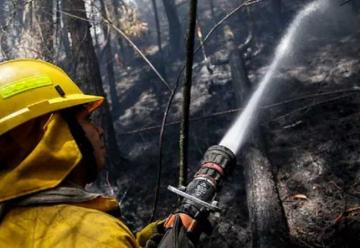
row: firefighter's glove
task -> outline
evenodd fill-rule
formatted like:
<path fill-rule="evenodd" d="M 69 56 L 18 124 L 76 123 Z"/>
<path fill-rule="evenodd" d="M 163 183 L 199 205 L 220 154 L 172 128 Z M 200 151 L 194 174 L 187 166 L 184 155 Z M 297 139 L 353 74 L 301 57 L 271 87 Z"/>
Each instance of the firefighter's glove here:
<path fill-rule="evenodd" d="M 174 248 L 178 247 L 185 248 L 196 248 L 195 243 L 197 242 L 193 242 L 199 237 L 194 237 L 194 233 L 187 232 L 185 228 L 179 215 L 175 215 L 175 220 L 171 228 L 167 230 L 166 234 L 163 237 L 157 247 L 158 248 Z"/>
<path fill-rule="evenodd" d="M 165 232 L 163 225 L 164 225 L 165 220 L 158 220 L 160 221 L 156 221 L 149 224 L 141 230 L 136 234 L 136 240 L 140 247 L 152 248 L 156 248 L 163 236 Z"/>

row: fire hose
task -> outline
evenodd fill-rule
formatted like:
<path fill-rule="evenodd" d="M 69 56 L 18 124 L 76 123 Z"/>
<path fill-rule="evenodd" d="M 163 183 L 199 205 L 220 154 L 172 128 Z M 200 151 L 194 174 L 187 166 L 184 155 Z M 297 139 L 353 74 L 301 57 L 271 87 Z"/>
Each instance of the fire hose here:
<path fill-rule="evenodd" d="M 169 185 L 168 189 L 172 192 L 183 198 L 179 206 L 166 220 L 164 224 L 166 232 L 158 247 L 195 247 L 192 243 L 196 242 L 199 237 L 201 232 L 206 232 L 205 223 L 210 212 L 219 212 L 220 208 L 216 197 L 221 187 L 223 180 L 227 173 L 233 166 L 236 162 L 236 158 L 233 152 L 224 146 L 216 145 L 210 147 L 206 152 L 201 162 L 200 168 L 195 174 L 191 182 L 185 187 L 181 187 L 177 188 Z"/>

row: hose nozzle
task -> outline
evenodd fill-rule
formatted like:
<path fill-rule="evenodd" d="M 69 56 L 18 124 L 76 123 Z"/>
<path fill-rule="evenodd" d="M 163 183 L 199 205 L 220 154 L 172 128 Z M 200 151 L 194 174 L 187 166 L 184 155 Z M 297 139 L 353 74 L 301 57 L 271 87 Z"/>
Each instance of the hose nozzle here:
<path fill-rule="evenodd" d="M 217 201 L 214 201 L 215 196 L 218 191 L 223 179 L 227 172 L 236 162 L 236 157 L 231 150 L 223 146 L 215 145 L 209 148 L 205 153 L 201 162 L 201 166 L 190 183 L 189 183 L 187 187 L 182 187 L 177 189 L 171 186 L 168 187 L 169 190 L 184 198 L 180 207 L 179 206 L 179 211 L 187 214 L 195 218 L 200 212 L 207 211 L 219 211 L 220 209 L 218 206 Z"/>
<path fill-rule="evenodd" d="M 234 153 L 229 149 L 223 146 L 219 145 L 215 145 L 208 148 L 208 149 L 205 153 L 203 158 L 201 162 L 201 168 L 198 172 L 197 174 L 204 172 L 207 172 L 202 168 L 207 168 L 211 169 L 214 165 L 214 170 L 220 174 L 221 174 L 221 176 L 225 175 L 228 170 L 231 169 L 236 162 L 236 157 Z"/>

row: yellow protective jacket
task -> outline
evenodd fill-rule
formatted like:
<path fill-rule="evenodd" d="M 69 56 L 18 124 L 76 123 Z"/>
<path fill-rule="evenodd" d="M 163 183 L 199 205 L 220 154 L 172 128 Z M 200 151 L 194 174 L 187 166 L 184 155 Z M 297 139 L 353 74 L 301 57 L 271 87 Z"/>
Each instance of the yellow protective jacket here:
<path fill-rule="evenodd" d="M 118 207 L 116 200 L 112 198 L 100 197 L 76 203 L 66 201 L 49 204 L 18 205 L 18 200 L 31 197 L 39 193 L 58 188 L 66 177 L 82 159 L 80 151 L 66 123 L 58 113 L 48 115 L 29 122 L 5 134 L 0 136 L 0 248 L 54 248 L 89 247 L 100 248 L 104 247 L 121 248 L 130 248 L 143 246 L 156 229 L 156 224 L 150 225 L 138 236 L 138 244 L 134 236 L 122 221 L 106 213 Z"/>
<path fill-rule="evenodd" d="M 118 248 L 134 248 L 138 247 L 134 236 L 122 221 L 112 216 L 98 210 L 90 208 L 66 204 L 57 204 L 59 205 L 47 206 L 19 207 L 13 208 L 6 213 L 0 224 L 0 247 L 23 248 L 66 248 L 101 248 L 105 247 Z"/>

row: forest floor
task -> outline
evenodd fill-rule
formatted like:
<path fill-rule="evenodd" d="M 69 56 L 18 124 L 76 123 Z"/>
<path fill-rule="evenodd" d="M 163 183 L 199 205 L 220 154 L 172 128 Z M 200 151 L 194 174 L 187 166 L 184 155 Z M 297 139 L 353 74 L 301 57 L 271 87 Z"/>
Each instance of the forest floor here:
<path fill-rule="evenodd" d="M 279 169 L 277 173 L 278 186 L 292 237 L 299 243 L 300 247 L 351 247 L 359 242 L 359 237 L 356 233 L 360 230 L 360 191 L 359 148 L 360 134 L 358 126 L 360 114 L 359 109 L 360 55 L 360 32 L 333 42 L 312 52 L 312 57 L 307 57 L 302 64 L 289 70 L 284 74 L 286 82 L 292 82 L 286 93 L 291 98 L 312 95 L 316 96 L 287 105 L 283 110 L 272 117 L 269 135 L 270 158 Z"/>
<path fill-rule="evenodd" d="M 290 233 L 294 246 L 303 247 L 358 247 L 352 245 L 359 244 L 360 216 L 360 132 L 358 126 L 360 119 L 359 105 L 360 101 L 360 32 L 340 34 L 309 39 L 309 45 L 301 51 L 303 55 L 278 73 L 273 94 L 268 99 L 268 104 L 279 103 L 275 106 L 265 108 L 262 124 L 267 130 L 266 135 L 269 157 L 274 167 L 279 193 L 287 219 Z M 122 211 L 127 222 L 136 229 L 146 223 L 150 217 L 154 191 L 156 170 L 158 162 L 158 142 L 159 128 L 129 132 L 140 128 L 159 125 L 164 109 L 164 104 L 160 105 L 154 91 L 154 84 L 159 83 L 154 74 L 145 65 L 124 72 L 118 86 L 121 103 L 125 110 L 116 122 L 122 153 L 130 162 L 120 170 L 121 175 L 117 181 L 117 188 L 122 198 Z M 206 68 L 206 64 L 198 58 L 194 66 L 194 83 L 192 89 L 191 117 L 207 117 L 191 122 L 189 159 L 190 165 L 189 175 L 193 174 L 203 153 L 209 146 L 217 143 L 236 116 L 236 112 L 211 116 L 216 113 L 234 108 L 234 95 L 232 91 L 230 67 L 227 62 L 227 54 L 225 49 L 210 50 L 209 55 L 214 70 L 211 74 Z M 220 217 L 211 216 L 214 226 L 213 235 L 203 238 L 200 247 L 247 247 L 251 240 L 246 202 L 246 195 L 241 165 L 239 164 L 225 184 L 220 197 L 222 209 Z M 157 217 L 166 217 L 176 205 L 177 201 L 175 196 L 165 190 L 167 185 L 177 185 L 177 156 L 178 122 L 167 127 L 165 137 L 161 194 Z M 271 58 L 271 53 L 265 51 L 248 63 L 251 82 L 259 82 L 266 71 L 268 62 Z M 181 97 L 179 89 L 170 112 L 169 122 L 179 120 Z M 174 83 L 180 63 L 174 63 L 167 68 L 170 81 Z M 260 40 L 258 45 L 263 46 L 268 45 Z M 266 48 L 271 51 L 274 45 Z M 167 99 L 168 94 L 164 93 L 163 97 Z"/>

